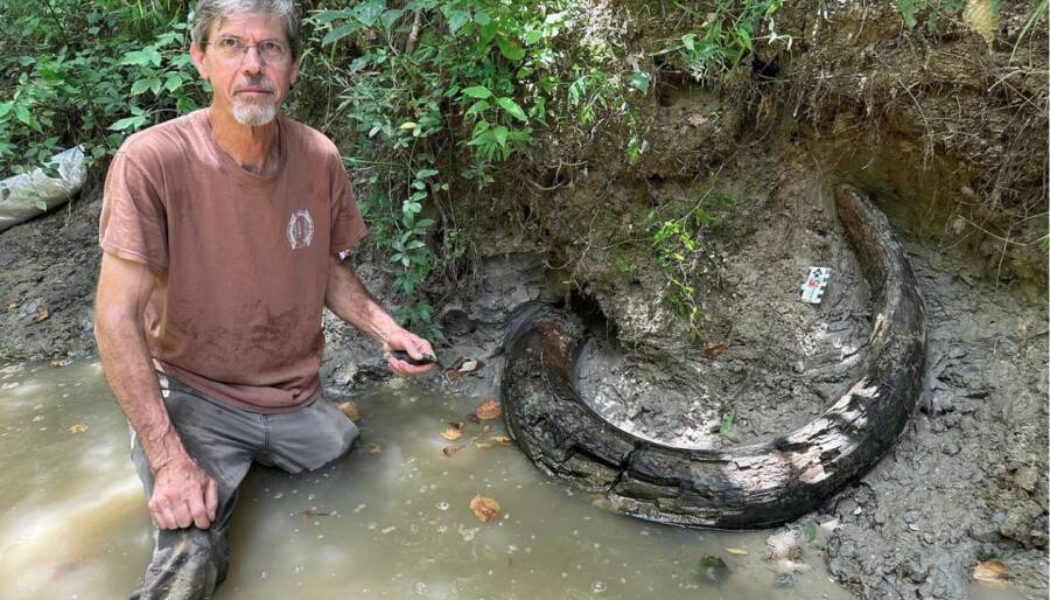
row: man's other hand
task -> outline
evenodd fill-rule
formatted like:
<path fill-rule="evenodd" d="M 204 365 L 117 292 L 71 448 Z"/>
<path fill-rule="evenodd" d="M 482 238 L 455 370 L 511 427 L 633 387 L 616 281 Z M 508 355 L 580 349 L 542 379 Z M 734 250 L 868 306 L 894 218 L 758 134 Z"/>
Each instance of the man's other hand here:
<path fill-rule="evenodd" d="M 218 494 L 217 483 L 191 459 L 187 457 L 166 463 L 156 471 L 153 494 L 148 503 L 151 515 L 158 528 L 171 530 L 186 528 L 193 525 L 201 529 L 207 529 L 214 520 L 218 506 Z"/>
<path fill-rule="evenodd" d="M 405 351 L 414 360 L 422 361 L 426 355 L 432 358 L 435 354 L 430 342 L 406 330 L 402 329 L 386 339 L 382 350 L 387 353 L 399 350 Z M 416 365 L 390 356 L 387 360 L 388 367 L 398 376 L 418 376 L 423 375 L 434 369 L 435 363 Z"/>

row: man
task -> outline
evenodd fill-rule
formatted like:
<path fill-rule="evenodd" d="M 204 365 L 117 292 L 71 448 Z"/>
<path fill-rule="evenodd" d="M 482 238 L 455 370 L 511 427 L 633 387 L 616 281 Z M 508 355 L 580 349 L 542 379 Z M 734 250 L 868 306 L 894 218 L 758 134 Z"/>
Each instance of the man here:
<path fill-rule="evenodd" d="M 323 134 L 277 114 L 290 86 L 298 76 L 300 50 L 298 17 L 291 0 L 201 0 L 196 9 L 190 52 L 199 74 L 214 88 L 210 107 L 132 135 L 113 159 L 107 178 L 99 232 L 103 255 L 96 304 L 96 337 L 106 377 L 132 428 L 132 456 L 148 498 L 149 511 L 159 531 L 153 558 L 136 598 L 207 598 L 226 575 L 226 537 L 238 486 L 253 460 L 293 472 L 317 468 L 347 452 L 358 432 L 355 426 L 322 397 L 318 372 L 324 345 L 321 323 L 323 306 L 379 341 L 386 352 L 404 350 L 415 360 L 434 353 L 430 343 L 399 327 L 341 262 L 366 232 L 337 149 Z M 432 367 L 390 358 L 387 365 L 398 375 L 423 375 Z"/>

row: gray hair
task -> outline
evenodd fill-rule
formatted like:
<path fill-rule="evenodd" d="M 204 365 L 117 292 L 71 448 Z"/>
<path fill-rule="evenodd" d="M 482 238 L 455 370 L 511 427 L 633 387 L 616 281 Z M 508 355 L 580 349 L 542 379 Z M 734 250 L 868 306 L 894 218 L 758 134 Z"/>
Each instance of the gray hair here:
<path fill-rule="evenodd" d="M 283 21 L 288 44 L 293 58 L 297 58 L 301 51 L 300 26 L 300 14 L 293 0 L 199 0 L 195 8 L 191 39 L 203 51 L 208 41 L 208 35 L 213 25 L 228 16 L 234 14 L 254 13 L 271 15 Z"/>

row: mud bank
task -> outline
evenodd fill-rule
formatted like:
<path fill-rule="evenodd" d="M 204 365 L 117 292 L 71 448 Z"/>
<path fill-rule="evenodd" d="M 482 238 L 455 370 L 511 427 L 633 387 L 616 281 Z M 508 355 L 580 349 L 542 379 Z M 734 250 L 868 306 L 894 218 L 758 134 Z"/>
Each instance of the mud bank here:
<path fill-rule="evenodd" d="M 973 571 L 979 560 L 1004 557 L 1012 575 L 1009 590 L 994 592 L 1041 597 L 1046 594 L 1047 502 L 1047 311 L 1038 291 L 983 278 L 981 259 L 960 246 L 946 248 L 923 233 L 923 226 L 892 220 L 915 268 L 927 309 L 929 339 L 928 366 L 919 409 L 896 447 L 872 472 L 809 516 L 785 528 L 798 536 L 813 522 L 832 532 L 822 546 L 829 570 L 859 598 L 970 598 L 974 589 Z M 831 186 L 816 172 L 786 165 L 751 165 L 749 171 L 781 170 L 767 194 L 743 197 L 738 207 L 751 225 L 727 238 L 708 238 L 706 269 L 704 342 L 688 342 L 669 306 L 658 301 L 661 287 L 635 283 L 619 287 L 592 280 L 560 300 L 565 307 L 576 310 L 601 340 L 585 352 L 582 386 L 606 420 L 641 437 L 687 447 L 723 447 L 756 440 L 807 420 L 834 402 L 820 393 L 848 375 L 828 369 L 861 343 L 871 327 L 866 301 L 868 292 L 828 207 Z M 516 299 L 557 295 L 539 257 L 525 253 L 491 263 L 495 271 L 517 273 L 501 286 L 490 284 L 481 295 L 487 301 L 512 293 Z M 797 289 L 808 264 L 832 265 L 834 274 L 824 304 L 818 308 L 798 302 Z M 492 325 L 479 318 L 479 336 L 453 353 L 494 353 Z M 887 212 L 900 215 L 899 196 L 877 197 Z M 722 432 L 729 407 L 737 414 L 728 432 Z"/>
<path fill-rule="evenodd" d="M 652 94 L 636 101 L 646 151 L 636 163 L 625 161 L 619 130 L 579 139 L 560 131 L 540 139 L 529 162 L 509 166 L 481 196 L 463 185 L 455 207 L 473 259 L 455 283 L 434 282 L 429 292 L 451 343 L 441 354 L 482 358 L 485 370 L 453 384 L 486 395 L 496 391 L 504 322 L 515 305 L 536 299 L 574 310 L 595 328 L 611 333 L 588 382 L 596 407 L 608 420 L 635 434 L 677 445 L 733 445 L 764 438 L 808 420 L 828 406 L 838 376 L 812 377 L 850 352 L 870 331 L 866 286 L 829 207 L 832 186 L 847 181 L 870 193 L 909 252 L 927 309 L 928 365 L 921 406 L 893 452 L 870 473 L 813 514 L 785 528 L 799 535 L 813 522 L 830 534 L 819 541 L 831 574 L 858 598 L 970 598 L 973 568 L 981 558 L 1002 558 L 1013 576 L 1005 589 L 1033 598 L 1047 595 L 1047 256 L 1035 242 L 1046 226 L 1046 28 L 1033 32 L 1010 57 L 1029 6 L 1003 0 L 1000 40 L 991 47 L 960 23 L 948 23 L 931 34 L 907 32 L 891 3 L 831 3 L 821 11 L 804 3 L 786 9 L 782 29 L 796 37 L 792 52 L 761 47 L 740 76 L 719 88 L 697 85 L 672 63 L 655 69 Z M 99 258 L 96 240 L 100 173 L 70 208 L 0 234 L 0 361 L 93 354 L 91 303 Z M 331 394 L 350 394 L 361 382 L 386 376 L 377 347 L 327 316 L 328 353 L 322 373 Z M 667 222 L 688 223 L 697 248 L 676 271 L 693 291 L 678 303 L 698 310 L 698 322 L 670 301 L 673 291 L 653 236 Z M 797 302 L 797 289 L 809 265 L 831 266 L 833 279 L 819 309 Z M 662 48 L 670 33 L 656 10 L 626 42 L 630 55 Z M 386 258 L 361 256 L 358 272 L 383 297 Z M 628 3 L 613 8 L 634 15 Z"/>

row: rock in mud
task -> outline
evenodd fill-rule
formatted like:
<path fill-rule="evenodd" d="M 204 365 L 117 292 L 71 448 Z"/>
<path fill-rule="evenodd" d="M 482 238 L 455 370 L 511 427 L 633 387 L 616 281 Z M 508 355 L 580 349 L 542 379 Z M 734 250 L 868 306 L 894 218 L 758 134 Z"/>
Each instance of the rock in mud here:
<path fill-rule="evenodd" d="M 697 567 L 698 576 L 700 580 L 709 584 L 720 585 L 727 581 L 731 575 L 732 571 L 721 557 L 710 555 L 705 555 L 699 559 Z"/>
<path fill-rule="evenodd" d="M 1016 470 L 1012 478 L 1013 482 L 1019 487 L 1027 492 L 1034 492 L 1038 481 L 1039 474 L 1035 469 L 1025 466 Z"/>
<path fill-rule="evenodd" d="M 1015 540 L 1027 546 L 1036 546 L 1041 541 L 1045 549 L 1046 534 L 1040 535 L 1039 527 L 1045 528 L 1047 522 L 1044 516 L 1044 511 L 1040 505 L 1032 501 L 1027 501 L 1018 506 L 1011 508 L 1007 513 L 1005 520 L 1000 527 L 999 532 L 1002 536 Z"/>

